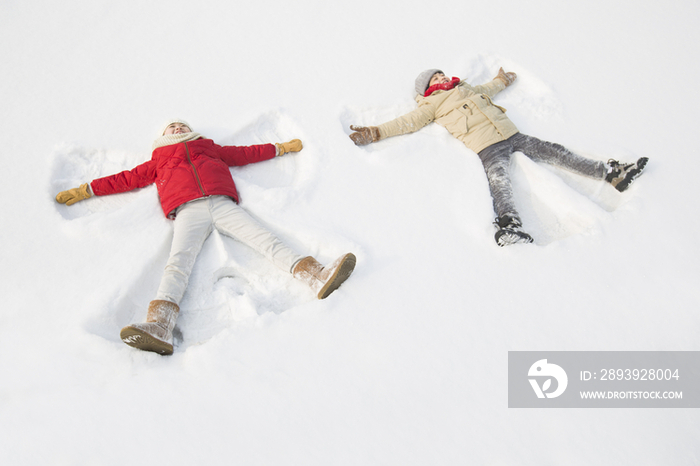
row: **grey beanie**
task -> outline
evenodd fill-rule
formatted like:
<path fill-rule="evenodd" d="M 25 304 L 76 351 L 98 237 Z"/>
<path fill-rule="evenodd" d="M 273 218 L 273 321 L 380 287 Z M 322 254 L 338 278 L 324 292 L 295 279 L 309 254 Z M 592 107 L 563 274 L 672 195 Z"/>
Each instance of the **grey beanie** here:
<path fill-rule="evenodd" d="M 428 69 L 419 74 L 415 81 L 415 87 L 416 93 L 420 95 L 424 95 L 425 91 L 428 89 L 430 81 L 434 74 L 438 73 L 442 73 L 444 74 L 442 70 L 436 69 Z"/>

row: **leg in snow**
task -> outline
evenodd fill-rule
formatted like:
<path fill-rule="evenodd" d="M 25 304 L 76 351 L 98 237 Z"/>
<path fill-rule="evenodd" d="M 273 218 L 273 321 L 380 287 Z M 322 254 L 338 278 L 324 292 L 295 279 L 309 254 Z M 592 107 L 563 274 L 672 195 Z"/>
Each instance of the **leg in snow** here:
<path fill-rule="evenodd" d="M 531 236 L 522 230 L 522 223 L 516 210 L 510 176 L 510 165 L 514 149 L 510 139 L 494 144 L 478 153 L 485 170 L 493 203 L 494 210 L 497 215 L 495 223 L 498 229 L 494 237 L 499 247 L 518 243 L 531 243 L 533 240 Z"/>

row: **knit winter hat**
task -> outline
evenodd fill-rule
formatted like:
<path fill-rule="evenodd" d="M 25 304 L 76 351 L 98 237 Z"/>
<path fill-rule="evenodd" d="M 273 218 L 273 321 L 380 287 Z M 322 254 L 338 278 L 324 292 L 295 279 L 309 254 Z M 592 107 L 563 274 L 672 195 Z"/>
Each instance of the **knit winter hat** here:
<path fill-rule="evenodd" d="M 173 124 L 174 123 L 179 123 L 187 126 L 192 132 L 192 126 L 188 123 L 185 121 L 181 119 L 171 119 L 166 122 L 161 128 L 161 130 L 158 136 L 162 136 L 165 132 L 169 125 Z"/>
<path fill-rule="evenodd" d="M 415 87 L 416 93 L 422 96 L 428 88 L 430 81 L 434 74 L 438 73 L 442 73 L 444 74 L 442 70 L 436 69 L 428 69 L 419 74 L 415 81 Z"/>

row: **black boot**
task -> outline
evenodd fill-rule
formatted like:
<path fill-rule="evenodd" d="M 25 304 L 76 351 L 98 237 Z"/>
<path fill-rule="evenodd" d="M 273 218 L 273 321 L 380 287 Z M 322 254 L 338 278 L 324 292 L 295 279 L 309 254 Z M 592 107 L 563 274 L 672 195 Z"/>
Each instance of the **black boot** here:
<path fill-rule="evenodd" d="M 521 229 L 522 225 L 521 221 L 516 217 L 505 215 L 502 217 L 496 218 L 495 225 L 499 228 L 495 235 L 495 240 L 500 247 L 520 243 L 532 243 L 533 241 L 532 237 Z"/>
<path fill-rule="evenodd" d="M 648 161 L 648 157 L 641 157 L 636 163 L 622 164 L 615 160 L 610 159 L 608 162 L 609 171 L 605 179 L 608 182 L 620 192 L 625 191 L 637 177 L 641 175 Z"/>

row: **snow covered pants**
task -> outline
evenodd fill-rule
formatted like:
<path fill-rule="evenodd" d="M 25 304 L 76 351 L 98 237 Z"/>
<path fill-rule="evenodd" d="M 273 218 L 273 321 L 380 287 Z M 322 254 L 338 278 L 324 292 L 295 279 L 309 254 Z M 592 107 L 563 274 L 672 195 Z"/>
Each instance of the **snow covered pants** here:
<path fill-rule="evenodd" d="M 179 304 L 184 294 L 196 259 L 206 239 L 214 229 L 247 245 L 265 256 L 281 269 L 291 273 L 295 264 L 303 258 L 284 244 L 275 236 L 251 217 L 247 212 L 227 196 L 211 196 L 186 203 L 178 208 L 174 222 L 174 233 L 170 255 L 155 299 L 168 301 Z"/>
<path fill-rule="evenodd" d="M 573 153 L 561 145 L 544 141 L 519 133 L 506 140 L 492 145 L 478 153 L 484 167 L 487 177 L 493 202 L 494 210 L 499 218 L 510 216 L 520 219 L 515 206 L 509 170 L 513 152 L 521 152 L 534 161 L 550 164 L 587 177 L 602 180 L 606 176 L 607 170 L 605 163 L 588 159 Z"/>

